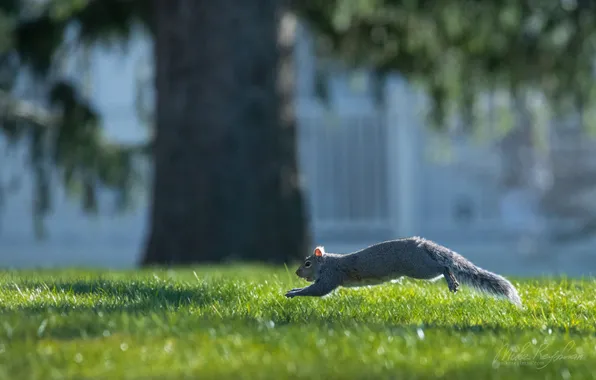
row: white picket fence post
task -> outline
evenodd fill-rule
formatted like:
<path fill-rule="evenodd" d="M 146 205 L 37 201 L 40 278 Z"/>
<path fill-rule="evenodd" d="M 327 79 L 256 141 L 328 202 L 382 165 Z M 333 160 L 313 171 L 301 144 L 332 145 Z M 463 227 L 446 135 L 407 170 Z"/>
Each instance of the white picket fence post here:
<path fill-rule="evenodd" d="M 386 122 L 388 137 L 386 141 L 387 147 L 387 172 L 389 187 L 389 205 L 392 231 L 396 238 L 421 234 L 419 217 L 420 213 L 420 193 L 422 176 L 421 169 L 422 146 L 421 146 L 419 126 L 416 117 L 416 98 L 406 82 L 398 77 L 394 76 L 388 78 L 385 86 Z"/>

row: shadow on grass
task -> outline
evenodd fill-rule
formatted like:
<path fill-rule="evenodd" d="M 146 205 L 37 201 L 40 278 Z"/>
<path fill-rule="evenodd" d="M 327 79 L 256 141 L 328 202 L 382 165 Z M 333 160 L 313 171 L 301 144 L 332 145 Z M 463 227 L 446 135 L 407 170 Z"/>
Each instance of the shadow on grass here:
<path fill-rule="evenodd" d="M 0 296 L 4 292 L 21 293 L 28 300 L 24 302 L 12 302 L 8 299 L 0 297 L 0 313 L 3 317 L 0 323 L 0 337 L 15 339 L 27 337 L 35 334 L 60 339 L 100 336 L 111 330 L 124 330 L 121 325 L 123 320 L 130 316 L 137 318 L 152 316 L 154 325 L 160 321 L 167 323 L 166 313 L 189 309 L 217 302 L 224 302 L 228 298 L 225 294 L 214 291 L 213 285 L 209 286 L 200 283 L 184 285 L 165 282 L 129 282 L 117 280 L 98 280 L 54 281 L 48 282 L 27 280 L 12 284 L 5 284 L 0 287 Z M 43 335 L 38 331 L 45 329 L 49 319 L 55 320 Z"/>
<path fill-rule="evenodd" d="M 210 286 L 201 284 L 181 286 L 177 284 L 163 283 L 128 282 L 109 280 L 95 280 L 89 281 L 80 280 L 76 281 L 58 281 L 54 282 L 24 281 L 14 285 L 7 284 L 0 290 L 27 291 L 34 293 L 30 298 L 33 302 L 14 305 L 0 305 L 0 312 L 18 311 L 33 314 L 46 312 L 50 310 L 61 312 L 90 310 L 95 311 L 111 311 L 140 312 L 155 311 L 161 309 L 175 309 L 192 305 L 200 306 L 204 304 L 222 300 L 221 295 L 214 294 Z M 42 294 L 48 292 L 60 297 L 59 301 L 49 302 L 44 301 L 35 302 L 35 294 Z M 82 301 L 76 298 L 85 297 Z M 65 294 L 69 298 L 62 298 Z"/>

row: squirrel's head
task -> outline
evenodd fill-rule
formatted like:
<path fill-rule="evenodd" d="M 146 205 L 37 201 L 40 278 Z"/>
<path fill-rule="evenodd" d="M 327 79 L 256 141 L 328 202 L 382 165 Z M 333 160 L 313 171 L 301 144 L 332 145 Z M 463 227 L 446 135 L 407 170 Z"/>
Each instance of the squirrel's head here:
<path fill-rule="evenodd" d="M 300 277 L 305 279 L 310 282 L 314 281 L 318 272 L 320 266 L 323 260 L 323 255 L 325 254 L 324 247 L 320 246 L 317 246 L 314 251 L 313 254 L 307 257 L 302 265 L 297 269 L 296 274 Z"/>

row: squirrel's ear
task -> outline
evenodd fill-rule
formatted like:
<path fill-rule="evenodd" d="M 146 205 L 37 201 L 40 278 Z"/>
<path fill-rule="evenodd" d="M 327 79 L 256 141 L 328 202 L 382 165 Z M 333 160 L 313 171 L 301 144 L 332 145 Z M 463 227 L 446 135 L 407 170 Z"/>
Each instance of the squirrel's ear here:
<path fill-rule="evenodd" d="M 325 253 L 324 247 L 323 246 L 319 246 L 315 248 L 314 252 L 315 256 L 320 257 Z"/>

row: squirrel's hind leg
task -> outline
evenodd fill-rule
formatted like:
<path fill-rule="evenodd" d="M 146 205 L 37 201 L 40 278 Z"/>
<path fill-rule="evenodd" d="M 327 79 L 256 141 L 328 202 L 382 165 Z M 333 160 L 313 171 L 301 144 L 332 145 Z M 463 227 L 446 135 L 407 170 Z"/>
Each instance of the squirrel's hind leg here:
<path fill-rule="evenodd" d="M 445 268 L 443 274 L 444 277 L 447 283 L 448 287 L 451 292 L 455 293 L 458 291 L 459 283 L 454 275 L 449 268 Z"/>

